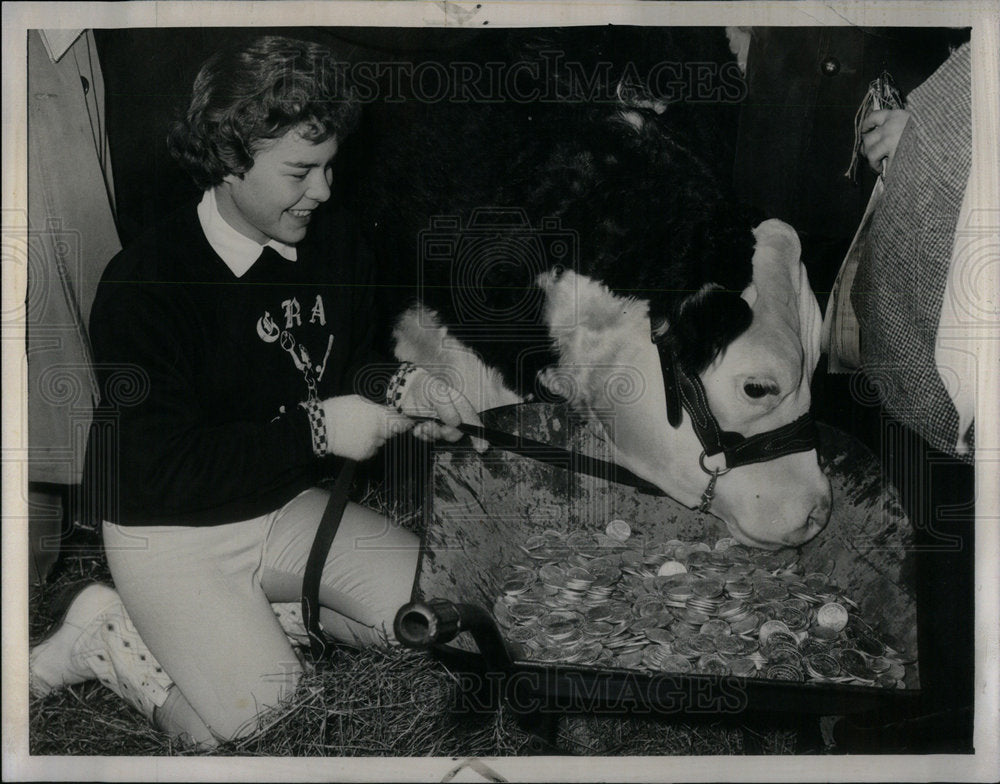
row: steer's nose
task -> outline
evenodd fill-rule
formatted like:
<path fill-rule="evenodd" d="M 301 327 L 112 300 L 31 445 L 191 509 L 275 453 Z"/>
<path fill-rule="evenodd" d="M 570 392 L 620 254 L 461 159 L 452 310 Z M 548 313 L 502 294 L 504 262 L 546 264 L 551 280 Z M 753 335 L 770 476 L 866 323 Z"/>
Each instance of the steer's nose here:
<path fill-rule="evenodd" d="M 808 516 L 804 525 L 784 537 L 784 544 L 795 547 L 808 542 L 825 528 L 829 520 L 831 512 L 831 500 L 829 495 L 821 495 Z"/>

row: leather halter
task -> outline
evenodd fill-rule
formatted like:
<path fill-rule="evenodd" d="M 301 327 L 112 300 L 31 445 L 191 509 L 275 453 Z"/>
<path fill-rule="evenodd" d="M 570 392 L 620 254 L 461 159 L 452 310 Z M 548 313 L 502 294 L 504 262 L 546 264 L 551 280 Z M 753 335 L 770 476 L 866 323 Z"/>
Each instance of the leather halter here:
<path fill-rule="evenodd" d="M 711 477 L 702 498 L 698 511 L 709 512 L 718 477 L 739 466 L 772 460 L 785 455 L 812 450 L 817 447 L 818 434 L 810 412 L 783 426 L 748 437 L 734 431 L 723 431 L 711 410 L 703 384 L 698 376 L 689 374 L 683 369 L 664 339 L 654 339 L 660 353 L 668 421 L 675 428 L 681 425 L 683 411 L 687 411 L 694 430 L 703 448 L 699 461 L 700 468 Z M 722 453 L 726 462 L 725 468 L 708 469 L 704 459 Z"/>

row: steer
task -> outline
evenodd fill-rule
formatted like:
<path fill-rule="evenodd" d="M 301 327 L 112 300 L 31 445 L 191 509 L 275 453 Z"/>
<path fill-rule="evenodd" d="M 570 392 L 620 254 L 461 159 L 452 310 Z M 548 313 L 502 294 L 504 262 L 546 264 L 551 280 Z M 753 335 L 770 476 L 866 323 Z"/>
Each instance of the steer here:
<path fill-rule="evenodd" d="M 618 103 L 563 102 L 552 105 L 404 106 L 383 108 L 387 136 L 368 135 L 371 157 L 361 200 L 384 270 L 390 267 L 394 286 L 415 269 L 415 302 L 400 308 L 393 335 L 395 356 L 441 372 L 481 410 L 545 396 L 559 396 L 605 430 L 617 462 L 683 504 L 717 514 L 741 543 L 768 548 L 800 545 L 817 534 L 829 519 L 831 490 L 818 461 L 809 409 L 809 383 L 819 355 L 820 312 L 808 282 L 795 230 L 778 220 L 752 221 L 718 179 L 719 166 L 691 147 L 691 136 L 671 126 L 672 110 L 634 86 L 622 83 Z"/>
<path fill-rule="evenodd" d="M 707 459 L 688 412 L 682 410 L 678 427 L 668 424 L 668 407 L 659 351 L 653 341 L 647 301 L 616 295 L 591 278 L 571 272 L 545 272 L 536 282 L 545 295 L 544 320 L 557 350 L 558 362 L 543 371 L 538 380 L 544 387 L 590 415 L 609 435 L 617 462 L 689 507 L 699 507 L 715 468 L 727 469 L 721 454 Z M 753 311 L 751 326 L 716 356 L 700 376 L 709 407 L 722 429 L 752 436 L 771 431 L 800 419 L 810 408 L 809 382 L 819 356 L 820 311 L 799 258 L 799 240 L 790 226 L 774 219 L 757 226 L 752 282 L 741 294 Z M 747 545 L 768 548 L 800 545 L 819 533 L 830 517 L 830 483 L 818 465 L 815 448 L 737 467 L 718 475 L 710 511 L 725 521 L 734 538 Z M 483 364 L 477 353 L 449 336 L 437 313 L 417 304 L 403 314 L 394 331 L 396 357 L 439 371 L 481 411 L 523 401 L 524 396 L 504 385 L 500 372 Z"/>

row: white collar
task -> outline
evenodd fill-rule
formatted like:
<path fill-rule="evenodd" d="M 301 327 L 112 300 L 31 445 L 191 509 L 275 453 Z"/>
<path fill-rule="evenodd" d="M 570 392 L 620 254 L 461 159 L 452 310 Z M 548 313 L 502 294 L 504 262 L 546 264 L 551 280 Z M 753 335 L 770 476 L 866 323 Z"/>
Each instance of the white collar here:
<path fill-rule="evenodd" d="M 270 246 L 286 259 L 294 262 L 297 258 L 297 252 L 295 247 L 273 239 L 262 245 L 240 233 L 227 222 L 219 212 L 214 188 L 209 188 L 205 193 L 197 208 L 198 217 L 206 238 L 213 249 L 225 263 L 236 277 L 242 277 L 253 265 L 259 257 L 264 247 Z"/>

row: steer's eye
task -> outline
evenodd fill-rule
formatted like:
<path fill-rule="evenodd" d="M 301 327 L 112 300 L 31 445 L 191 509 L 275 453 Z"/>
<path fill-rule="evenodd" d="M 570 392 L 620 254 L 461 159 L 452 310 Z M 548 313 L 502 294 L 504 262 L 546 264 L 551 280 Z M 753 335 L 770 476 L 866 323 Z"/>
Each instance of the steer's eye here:
<path fill-rule="evenodd" d="M 753 399 L 760 399 L 770 395 L 775 395 L 779 392 L 777 385 L 770 381 L 758 380 L 748 380 L 744 382 L 743 389 L 747 396 Z"/>

